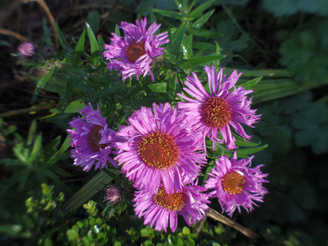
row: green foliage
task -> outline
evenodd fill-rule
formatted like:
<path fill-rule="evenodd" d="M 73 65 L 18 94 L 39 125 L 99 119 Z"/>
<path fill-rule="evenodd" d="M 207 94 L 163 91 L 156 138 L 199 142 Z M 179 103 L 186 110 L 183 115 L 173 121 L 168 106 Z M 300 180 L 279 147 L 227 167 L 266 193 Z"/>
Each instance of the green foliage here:
<path fill-rule="evenodd" d="M 0 226 L 0 233 L 6 233 L 0 237 L 0 241 L 6 240 L 9 245 L 17 245 L 21 244 L 28 245 L 53 245 L 53 242 L 60 241 L 64 239 L 63 231 L 67 228 L 66 226 L 71 220 L 57 207 L 64 202 L 64 195 L 61 191 L 57 197 L 53 198 L 53 192 L 54 186 L 48 186 L 46 183 L 41 185 L 42 191 L 36 190 L 31 192 L 30 197 L 25 202 L 26 211 L 17 211 L 15 215 L 11 218 L 5 217 L 6 224 Z"/>
<path fill-rule="evenodd" d="M 311 21 L 311 26 L 307 29 L 292 33 L 282 44 L 280 48 L 280 52 L 282 56 L 280 60 L 281 64 L 287 67 L 295 76 L 298 81 L 314 81 L 320 83 L 328 82 L 328 62 L 326 58 L 328 54 L 327 44 L 328 36 L 324 28 L 328 23 L 328 19 L 320 21 Z"/>
<path fill-rule="evenodd" d="M 263 0 L 263 4 L 264 8 L 271 12 L 276 16 L 281 16 L 294 14 L 298 12 L 302 12 L 312 14 L 317 14 L 321 16 L 327 16 L 328 14 L 328 8 L 327 4 L 325 0 L 312 0 L 314 1 L 300 0 L 296 1 L 290 0 Z"/>
<path fill-rule="evenodd" d="M 97 203 L 91 200 L 83 206 L 87 210 L 88 215 L 90 216 L 82 221 L 78 221 L 71 229 L 67 230 L 66 234 L 70 245 L 106 245 L 113 244 L 109 242 L 111 242 L 114 238 L 116 232 L 115 228 L 111 229 L 111 227 L 107 224 L 99 217 L 96 216 L 98 212 L 96 207 Z"/>
<path fill-rule="evenodd" d="M 156 59 L 152 70 L 155 76 L 154 83 L 148 75 L 139 79 L 128 79 L 123 83 L 118 71 L 109 71 L 103 56 L 105 38 L 98 33 L 103 16 L 95 9 L 90 11 L 86 17 L 87 21 L 77 36 L 64 33 L 62 28 L 56 25 L 60 47 L 50 59 L 44 59 L 41 54 L 29 61 L 23 60 L 18 63 L 34 75 L 27 79 L 37 85 L 30 101 L 35 102 L 42 92 L 46 91 L 58 96 L 58 104 L 38 120 L 58 126 L 63 131 L 60 137 L 49 137 L 38 130 L 40 124 L 34 119 L 27 134 L 20 134 L 14 125 L 7 126 L 5 121 L 0 117 L 0 140 L 4 139 L 9 155 L 1 159 L 0 214 L 4 221 L 0 226 L 0 244 L 19 245 L 249 245 L 325 245 L 327 226 L 319 217 L 326 214 L 327 198 L 321 194 L 326 194 L 328 189 L 325 175 L 328 170 L 324 154 L 328 149 L 328 120 L 324 89 L 328 82 L 328 65 L 326 57 L 328 52 L 327 19 L 302 14 L 283 18 L 269 18 L 260 5 L 247 0 L 221 1 L 171 1 L 143 0 L 138 4 L 134 1 L 126 1 L 110 15 L 112 20 L 134 22 L 134 16 L 121 6 L 137 9 L 137 17 L 148 16 L 148 20 L 162 23 L 160 31 L 168 31 L 170 41 L 165 47 L 163 58 Z M 262 235 L 258 241 L 245 238 L 241 234 L 229 227 L 210 219 L 188 228 L 182 219 L 175 233 L 157 231 L 142 224 L 143 220 L 135 217 L 132 204 L 133 192 L 132 184 L 122 177 L 120 170 L 112 167 L 96 172 L 84 173 L 69 162 L 69 138 L 64 140 L 69 121 L 89 102 L 100 105 L 101 114 L 105 115 L 111 128 L 117 130 L 133 112 L 143 106 L 149 106 L 154 102 L 159 103 L 170 102 L 173 107 L 178 101 L 176 93 L 182 93 L 182 84 L 191 71 L 196 73 L 203 84 L 208 87 L 203 65 L 232 66 L 242 73 L 237 85 L 253 91 L 253 101 L 262 117 L 255 129 L 246 129 L 253 136 L 252 141 L 246 141 L 235 134 L 238 158 L 247 158 L 255 154 L 254 164 L 267 164 L 264 171 L 269 174 L 268 195 L 262 205 L 249 215 L 244 211 L 233 218 Z M 266 0 L 262 2 L 265 9 L 277 16 L 291 15 L 299 12 L 327 16 L 327 8 L 323 1 L 276 1 Z M 211 141 L 206 140 L 208 163 L 203 169 L 198 181 L 203 184 L 219 155 L 233 156 L 234 151 L 217 144 L 213 151 Z M 104 200 L 104 188 L 111 183 L 119 184 L 123 191 L 122 200 L 113 206 Z M 313 101 L 311 93 L 304 93 L 283 100 L 279 99 L 315 88 L 320 86 L 324 90 L 314 92 L 324 97 L 319 101 Z M 54 48 L 51 31 L 43 21 L 44 42 Z M 108 21 L 104 27 L 120 36 L 118 26 Z M 210 206 L 220 211 L 218 202 L 214 200 Z M 234 69 L 227 67 L 224 72 L 227 77 Z M 51 100 L 38 105 L 55 105 Z M 269 38 L 272 43 L 266 45 L 265 38 Z M 272 67 L 280 69 L 256 69 Z M 264 29 L 272 32 L 262 34 Z M 67 200 L 64 204 L 64 192 Z"/>
<path fill-rule="evenodd" d="M 42 141 L 42 133 L 36 133 L 37 125 L 36 121 L 33 121 L 30 127 L 28 136 L 26 140 L 21 136 L 14 132 L 15 138 L 15 142 L 12 148 L 14 156 L 14 158 L 4 158 L 0 160 L 0 163 L 7 167 L 16 169 L 11 177 L 7 182 L 5 187 L 2 192 L 3 193 L 15 185 L 18 185 L 17 189 L 21 191 L 24 189 L 34 187 L 35 184 L 44 182 L 48 179 L 52 180 L 66 189 L 66 185 L 57 177 L 56 173 L 62 172 L 60 167 L 51 168 L 60 161 L 68 158 L 69 156 L 66 151 L 69 146 L 68 139 L 59 147 L 62 138 L 59 136 L 43 146 Z M 12 131 L 12 127 L 5 132 Z"/>

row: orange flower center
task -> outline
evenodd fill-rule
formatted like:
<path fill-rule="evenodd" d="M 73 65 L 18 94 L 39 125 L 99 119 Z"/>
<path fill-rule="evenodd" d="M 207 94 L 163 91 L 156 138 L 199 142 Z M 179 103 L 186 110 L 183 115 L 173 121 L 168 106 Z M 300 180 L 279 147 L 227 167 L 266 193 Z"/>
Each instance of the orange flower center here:
<path fill-rule="evenodd" d="M 141 158 L 148 166 L 159 169 L 165 169 L 175 165 L 179 157 L 179 149 L 174 140 L 170 135 L 159 132 L 154 132 L 150 134 L 141 138 L 137 144 L 138 148 L 138 153 Z"/>
<path fill-rule="evenodd" d="M 230 104 L 223 98 L 212 97 L 202 104 L 202 117 L 205 123 L 210 127 L 215 128 L 219 128 L 219 129 L 227 125 L 232 119 L 232 110 Z"/>
<path fill-rule="evenodd" d="M 158 190 L 157 194 L 153 197 L 155 203 L 164 208 L 175 211 L 179 211 L 184 207 L 185 203 L 185 197 L 183 193 L 183 192 L 178 193 L 178 192 L 173 193 L 175 194 L 168 194 L 166 193 L 164 188 L 162 187 L 161 186 Z"/>
<path fill-rule="evenodd" d="M 91 149 L 95 152 L 99 151 L 102 148 L 104 148 L 108 145 L 106 144 L 99 144 L 99 142 L 102 136 L 100 136 L 102 135 L 98 132 L 104 128 L 98 125 L 94 125 L 91 130 L 91 131 L 88 136 L 88 142 L 90 146 Z"/>
<path fill-rule="evenodd" d="M 136 62 L 136 60 L 146 53 L 145 48 L 145 42 L 142 40 L 141 42 L 137 43 L 134 40 L 126 49 L 126 55 L 128 59 L 132 62 Z"/>
<path fill-rule="evenodd" d="M 223 189 L 231 195 L 241 194 L 239 193 L 241 193 L 246 182 L 243 176 L 238 173 L 234 171 L 230 171 L 232 172 L 227 173 L 223 179 L 221 180 Z"/>

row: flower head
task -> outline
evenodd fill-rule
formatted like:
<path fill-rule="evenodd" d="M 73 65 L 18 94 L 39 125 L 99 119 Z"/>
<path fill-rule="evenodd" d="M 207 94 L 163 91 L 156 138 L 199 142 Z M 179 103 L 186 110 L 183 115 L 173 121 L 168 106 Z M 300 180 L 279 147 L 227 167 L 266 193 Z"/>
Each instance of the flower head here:
<path fill-rule="evenodd" d="M 27 56 L 25 57 L 33 56 L 35 53 L 35 47 L 33 43 L 29 42 L 26 41 L 26 42 L 21 43 L 18 47 L 18 53 L 22 56 Z"/>
<path fill-rule="evenodd" d="M 154 58 L 163 54 L 164 47 L 158 47 L 169 42 L 167 32 L 161 33 L 154 36 L 155 32 L 159 29 L 161 25 L 154 22 L 147 30 L 147 19 L 145 18 L 140 21 L 136 20 L 136 25 L 122 21 L 120 28 L 124 31 L 124 38 L 119 37 L 114 33 L 112 33 L 111 44 L 105 44 L 105 50 L 103 54 L 106 59 L 109 60 L 108 69 L 122 70 L 121 71 L 123 81 L 127 78 L 131 78 L 134 73 L 139 81 L 139 75 L 145 76 L 149 73 L 154 82 L 154 76 L 151 70 L 154 62 Z"/>
<path fill-rule="evenodd" d="M 179 102 L 177 106 L 179 110 L 184 110 L 187 114 L 191 116 L 195 122 L 194 127 L 203 133 L 205 138 L 207 135 L 213 143 L 213 150 L 216 142 L 222 143 L 225 142 L 228 149 L 232 149 L 236 148 L 235 139 L 231 132 L 230 126 L 232 126 L 236 132 L 238 134 L 246 139 L 250 139 L 251 135 L 247 135 L 240 123 L 253 127 L 253 124 L 258 122 L 261 115 L 255 115 L 256 110 L 250 108 L 251 103 L 251 99 L 247 99 L 247 95 L 253 91 L 251 90 L 246 90 L 241 86 L 236 89 L 235 85 L 241 74 L 237 74 L 236 69 L 227 79 L 223 74 L 223 69 L 217 74 L 214 66 L 210 67 L 204 66 L 208 77 L 209 89 L 209 93 L 207 92 L 195 73 L 192 73 L 194 77 L 188 76 L 184 84 L 189 88 L 183 88 L 193 99 L 179 93 L 179 96 L 186 100 L 186 102 Z M 218 129 L 222 136 L 222 140 L 218 139 Z M 231 92 L 229 91 L 233 88 L 235 89 Z"/>
<path fill-rule="evenodd" d="M 121 187 L 119 185 L 111 184 L 105 188 L 106 195 L 105 198 L 105 200 L 108 200 L 110 204 L 114 204 L 120 200 L 121 199 L 122 191 Z"/>
<path fill-rule="evenodd" d="M 191 185 L 187 186 L 184 186 L 180 192 L 175 192 L 169 195 L 161 185 L 156 193 L 145 190 L 136 191 L 134 200 L 135 213 L 140 218 L 144 215 L 144 224 L 147 224 L 152 227 L 159 231 L 164 229 L 166 233 L 169 223 L 172 233 L 177 229 L 178 214 L 182 215 L 189 226 L 193 224 L 198 220 L 204 218 L 206 212 L 209 208 L 206 203 L 210 203 L 207 193 L 201 193 L 207 190 L 199 185 Z"/>
<path fill-rule="evenodd" d="M 205 188 L 215 190 L 209 193 L 213 197 L 217 197 L 223 211 L 228 213 L 231 218 L 236 208 L 241 212 L 241 207 L 244 207 L 248 213 L 253 210 L 253 205 L 257 206 L 254 201 L 263 202 L 263 195 L 269 192 L 261 185 L 265 182 L 269 182 L 265 178 L 269 174 L 265 174 L 260 171 L 261 164 L 253 168 L 250 167 L 253 156 L 248 159 L 237 160 L 236 152 L 231 160 L 226 156 L 219 157 L 219 161 L 216 161 L 216 169 L 212 169 L 208 180 L 206 181 Z"/>
<path fill-rule="evenodd" d="M 49 58 L 53 56 L 54 56 L 54 50 L 52 46 L 48 45 L 47 45 L 43 48 L 42 52 L 43 50 L 43 55 L 45 58 Z"/>
<path fill-rule="evenodd" d="M 122 167 L 122 171 L 130 181 L 133 181 L 136 188 L 149 190 L 156 192 L 161 183 L 167 193 L 181 192 L 184 180 L 193 181 L 198 175 L 201 167 L 199 166 L 205 163 L 205 155 L 202 151 L 203 149 L 202 140 L 199 134 L 189 127 L 184 114 L 178 114 L 175 108 L 171 109 L 169 103 L 157 105 L 154 102 L 153 109 L 144 107 L 132 114 L 128 120 L 129 125 L 120 129 L 118 136 L 122 137 L 123 141 L 117 144 L 120 152 L 115 159 Z"/>
<path fill-rule="evenodd" d="M 115 132 L 108 127 L 106 120 L 101 114 L 99 110 L 99 106 L 97 106 L 97 110 L 94 110 L 90 102 L 88 107 L 84 107 L 80 112 L 83 117 L 83 119 L 79 117 L 72 120 L 69 124 L 73 129 L 68 129 L 69 136 L 72 140 L 69 142 L 73 148 L 71 151 L 71 156 L 74 160 L 74 165 L 82 166 L 84 171 L 89 171 L 95 162 L 96 164 L 95 169 L 107 167 L 107 160 L 114 166 L 117 167 L 117 163 L 109 156 L 112 153 L 117 153 L 115 149 L 117 137 Z"/>

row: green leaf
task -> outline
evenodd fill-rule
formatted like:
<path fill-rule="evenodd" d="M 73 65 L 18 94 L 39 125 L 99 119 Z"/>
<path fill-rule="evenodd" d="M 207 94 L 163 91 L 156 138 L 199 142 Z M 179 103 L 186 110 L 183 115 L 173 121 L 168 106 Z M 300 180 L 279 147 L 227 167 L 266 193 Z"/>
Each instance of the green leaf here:
<path fill-rule="evenodd" d="M 172 53 L 173 54 L 176 56 L 178 56 L 178 55 L 181 45 L 182 40 L 185 34 L 186 28 L 187 30 L 187 25 L 186 23 L 182 23 L 179 27 L 174 33 L 172 39 L 171 39 L 173 44 Z"/>
<path fill-rule="evenodd" d="M 91 199 L 99 190 L 104 188 L 112 179 L 112 177 L 111 177 L 102 170 L 95 176 L 86 184 L 73 196 L 63 205 L 63 209 L 70 209 L 75 210 L 77 209 Z"/>
<path fill-rule="evenodd" d="M 27 140 L 27 146 L 30 146 L 33 142 L 35 138 L 37 126 L 37 123 L 35 119 L 34 119 L 31 124 L 29 130 Z"/>
<path fill-rule="evenodd" d="M 193 41 L 193 35 L 191 34 L 187 36 L 185 34 L 183 37 L 183 41 L 182 39 L 181 47 L 183 55 L 183 59 L 190 59 L 193 55 L 192 45 Z"/>
<path fill-rule="evenodd" d="M 36 159 L 39 156 L 43 154 L 42 145 L 42 133 L 39 133 L 34 142 L 34 144 L 32 150 L 28 159 L 28 163 L 31 165 L 35 164 L 37 163 L 33 163 Z"/>
<path fill-rule="evenodd" d="M 149 84 L 148 86 L 153 92 L 162 93 L 166 93 L 167 83 L 165 82 L 159 82 L 161 83 L 157 83 Z"/>
<path fill-rule="evenodd" d="M 242 87 L 246 90 L 248 90 L 252 88 L 260 82 L 263 77 L 264 76 L 259 76 L 261 77 L 258 77 L 248 81 L 247 82 L 240 85 Z"/>
<path fill-rule="evenodd" d="M 245 139 L 235 134 L 232 135 L 234 136 L 236 140 L 235 144 L 238 146 L 250 147 L 254 147 L 260 145 L 261 143 L 262 142 L 256 143 L 249 141 L 245 141 Z"/>
<path fill-rule="evenodd" d="M 199 29 L 190 27 L 188 30 L 188 31 L 194 35 L 199 37 L 210 38 L 216 38 L 221 36 L 222 37 L 223 35 L 221 33 L 214 31 L 202 29 Z"/>
<path fill-rule="evenodd" d="M 220 60 L 226 56 L 223 55 L 213 55 L 211 56 L 195 57 L 191 59 L 187 60 L 184 60 L 179 63 L 179 67 L 183 69 L 192 69 L 193 67 L 202 65 L 202 66 L 215 61 Z"/>
<path fill-rule="evenodd" d="M 153 11 L 154 12 L 163 16 L 176 19 L 181 20 L 182 20 L 184 16 L 183 15 L 182 13 L 166 10 L 158 9 L 154 8 Z"/>
<path fill-rule="evenodd" d="M 82 52 L 84 51 L 85 39 L 85 30 L 83 30 L 83 31 L 76 46 L 72 55 L 72 56 L 71 60 L 73 65 L 76 65 L 82 63 L 81 56 Z"/>
<path fill-rule="evenodd" d="M 48 157 L 47 155 L 46 164 L 45 162 L 44 167 L 49 167 L 55 164 L 60 160 L 66 159 L 69 157 L 69 153 L 65 153 L 65 151 L 72 145 L 68 143 L 71 139 L 67 137 L 59 150 L 57 150 L 57 142 L 58 142 L 59 145 L 58 139 L 60 142 L 60 136 L 46 146 L 48 148 L 52 148 L 50 154 L 52 154 Z M 57 141 L 55 141 L 56 139 Z"/>
<path fill-rule="evenodd" d="M 185 226 L 185 228 L 184 226 L 182 231 L 184 235 L 190 235 L 190 229 L 189 228 Z"/>
<path fill-rule="evenodd" d="M 96 32 L 98 30 L 100 23 L 100 18 L 99 14 L 97 10 L 93 10 L 89 12 L 88 17 L 88 22 L 93 32 Z"/>
<path fill-rule="evenodd" d="M 94 65 L 99 66 L 101 64 L 99 58 L 99 48 L 97 40 L 89 24 L 87 23 L 86 22 L 86 26 L 88 37 L 89 37 L 91 52 L 92 61 Z"/>
<path fill-rule="evenodd" d="M 32 102 L 34 102 L 36 98 L 39 94 L 44 88 L 48 81 L 51 79 L 56 68 L 57 67 L 51 67 L 44 76 L 40 78 L 37 82 L 33 95 L 32 100 Z"/>
<path fill-rule="evenodd" d="M 213 44 L 212 44 L 205 42 L 193 42 L 193 44 L 192 45 L 194 49 L 207 50 L 215 50 L 216 48 L 217 47 Z"/>
<path fill-rule="evenodd" d="M 250 154 L 251 155 L 264 149 L 268 147 L 267 143 L 266 145 L 261 146 L 257 147 L 241 149 L 237 150 L 237 156 L 240 158 L 248 158 Z"/>
<path fill-rule="evenodd" d="M 210 10 L 210 11 L 203 15 L 191 25 L 191 27 L 199 29 L 204 25 L 213 14 L 215 12 L 214 8 L 213 10 Z"/>
<path fill-rule="evenodd" d="M 190 21 L 203 15 L 203 12 L 211 6 L 216 0 L 209 0 L 207 1 L 203 4 L 199 6 L 194 10 L 187 16 L 188 20 Z"/>
<path fill-rule="evenodd" d="M 57 23 L 55 24 L 58 36 L 58 39 L 60 43 L 66 54 L 69 57 L 71 53 L 73 50 L 69 45 L 66 40 L 64 36 L 64 35 L 59 28 L 58 24 Z"/>
<path fill-rule="evenodd" d="M 44 39 L 46 44 L 51 46 L 54 47 L 54 45 L 51 38 L 49 29 L 48 28 L 47 24 L 47 20 L 45 17 L 43 20 L 43 29 Z"/>

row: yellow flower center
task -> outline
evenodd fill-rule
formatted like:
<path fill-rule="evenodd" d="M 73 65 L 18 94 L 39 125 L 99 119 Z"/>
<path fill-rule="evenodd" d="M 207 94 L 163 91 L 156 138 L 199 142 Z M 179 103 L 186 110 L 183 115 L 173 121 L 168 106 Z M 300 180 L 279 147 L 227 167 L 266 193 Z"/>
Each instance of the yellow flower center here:
<path fill-rule="evenodd" d="M 181 211 L 185 204 L 185 197 L 183 193 L 183 192 L 178 193 L 178 192 L 173 193 L 175 194 L 168 194 L 166 193 L 164 188 L 162 187 L 161 186 L 158 190 L 157 194 L 153 197 L 155 203 L 164 208 L 175 211 Z"/>
<path fill-rule="evenodd" d="M 138 43 L 136 43 L 136 41 L 131 42 L 129 46 L 126 49 L 126 55 L 128 59 L 132 62 L 136 62 L 136 60 L 146 53 L 145 48 L 145 43 L 143 40 Z"/>
<path fill-rule="evenodd" d="M 137 145 L 138 147 L 138 153 L 141 158 L 148 166 L 159 169 L 166 169 L 175 165 L 179 157 L 179 149 L 174 140 L 172 136 L 163 133 L 158 131 L 159 132 L 154 132 L 146 136 L 141 137 Z"/>
<path fill-rule="evenodd" d="M 102 148 L 104 148 L 108 145 L 106 144 L 99 144 L 99 142 L 101 139 L 101 134 L 98 132 L 104 128 L 98 125 L 94 125 L 91 130 L 91 131 L 88 136 L 88 141 L 89 145 L 92 150 L 92 151 L 96 152 L 100 150 Z"/>
<path fill-rule="evenodd" d="M 202 108 L 202 117 L 205 123 L 210 127 L 215 128 L 219 128 L 219 129 L 227 125 L 232 119 L 232 110 L 230 105 L 227 101 L 227 100 L 223 98 L 212 97 L 203 103 Z"/>
<path fill-rule="evenodd" d="M 244 177 L 238 173 L 234 171 L 230 171 L 232 172 L 227 173 L 223 179 L 221 180 L 223 189 L 231 195 L 234 195 L 239 194 L 242 192 L 243 188 L 246 183 L 246 181 Z"/>

